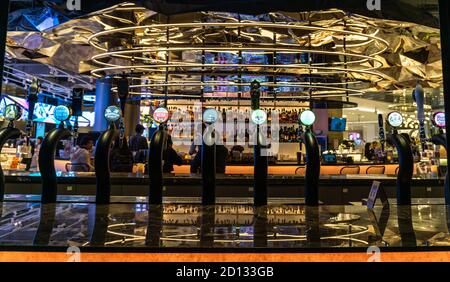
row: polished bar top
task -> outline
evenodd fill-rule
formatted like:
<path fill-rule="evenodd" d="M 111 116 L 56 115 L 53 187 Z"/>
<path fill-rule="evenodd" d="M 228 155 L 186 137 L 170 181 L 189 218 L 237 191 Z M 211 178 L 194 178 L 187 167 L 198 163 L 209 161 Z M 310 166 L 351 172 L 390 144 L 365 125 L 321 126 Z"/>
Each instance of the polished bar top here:
<path fill-rule="evenodd" d="M 214 206 L 202 206 L 194 204 L 165 204 L 161 206 L 150 206 L 145 203 L 98 205 L 78 202 L 40 205 L 32 202 L 1 202 L 0 207 L 0 250 L 65 250 L 69 246 L 75 246 L 87 251 L 116 252 L 150 251 L 155 252 L 215 252 L 219 251 L 248 252 L 256 251 L 267 252 L 338 251 L 365 251 L 368 246 L 377 246 L 384 250 L 415 249 L 423 251 L 450 250 L 450 208 L 443 205 L 424 204 L 408 206 L 392 206 L 388 209 L 377 206 L 372 212 L 364 206 L 333 206 L 307 207 L 300 205 L 290 205 L 272 204 L 259 208 L 243 204 L 222 204 Z"/>
<path fill-rule="evenodd" d="M 336 185 L 341 184 L 350 185 L 370 185 L 374 179 L 380 181 L 387 185 L 396 186 L 396 175 L 368 174 L 356 174 L 340 175 L 320 175 L 320 184 L 325 185 Z M 57 172 L 58 183 L 65 184 L 75 183 L 84 184 L 95 184 L 95 174 L 92 172 Z M 40 172 L 9 171 L 5 171 L 5 179 L 6 183 L 41 183 Z M 111 183 L 124 185 L 129 184 L 148 184 L 148 175 L 139 173 L 111 173 Z M 201 183 L 201 174 L 171 174 L 164 174 L 164 182 L 168 185 L 197 185 Z M 217 183 L 225 185 L 236 185 L 240 184 L 251 185 L 254 179 L 253 175 L 231 174 L 217 174 Z M 287 184 L 298 185 L 304 182 L 304 176 L 300 175 L 268 175 L 268 184 Z M 412 185 L 423 185 L 440 186 L 444 184 L 444 177 L 436 177 L 426 174 L 421 175 L 414 175 Z"/>

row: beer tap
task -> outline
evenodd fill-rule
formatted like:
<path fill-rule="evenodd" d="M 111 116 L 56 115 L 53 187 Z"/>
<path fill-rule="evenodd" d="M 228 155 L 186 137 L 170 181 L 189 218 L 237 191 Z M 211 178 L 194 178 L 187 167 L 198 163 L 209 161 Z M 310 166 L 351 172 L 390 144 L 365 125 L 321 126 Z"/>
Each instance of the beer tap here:
<path fill-rule="evenodd" d="M 74 125 L 72 129 L 73 133 L 73 144 L 77 144 L 78 132 L 79 128 L 79 124 L 78 119 L 79 121 L 79 116 L 82 116 L 83 99 L 84 93 L 84 89 L 82 88 L 73 88 L 72 95 L 72 115 L 75 119 L 74 121 Z"/>
<path fill-rule="evenodd" d="M 38 100 L 38 94 L 40 91 L 40 85 L 38 79 L 34 77 L 28 89 L 27 99 L 29 106 L 28 117 L 26 126 L 25 143 L 22 149 L 21 156 L 23 160 L 22 160 L 26 165 L 27 172 L 30 168 L 32 155 L 31 154 L 31 147 L 30 140 L 33 129 L 33 120 L 35 105 Z"/>
<path fill-rule="evenodd" d="M 252 99 L 251 108 L 252 108 L 251 119 L 252 123 L 256 126 L 256 143 L 254 147 L 254 206 L 263 206 L 267 205 L 267 186 L 268 162 L 267 153 L 263 150 L 268 148 L 267 140 L 260 126 L 267 122 L 267 113 L 260 109 L 260 83 L 255 80 L 251 84 L 251 101 Z"/>
<path fill-rule="evenodd" d="M 298 159 L 298 164 L 302 164 L 302 158 L 303 140 L 304 130 L 303 125 L 300 120 L 298 120 L 297 139 L 296 141 L 299 142 L 299 152 L 300 156 Z"/>
<path fill-rule="evenodd" d="M 166 124 L 169 119 L 169 114 L 168 110 L 164 107 L 159 107 L 154 111 L 153 115 L 153 119 L 158 125 L 158 129 L 151 137 L 148 156 L 149 189 L 149 204 L 158 205 L 162 205 L 163 195 L 163 153 L 167 146 L 168 134 L 166 128 Z"/>
<path fill-rule="evenodd" d="M 6 106 L 4 111 L 5 119 L 9 121 L 8 126 L 0 129 L 0 152 L 4 145 L 9 139 L 13 139 L 21 137 L 21 131 L 14 126 L 14 121 L 19 119 L 21 117 L 22 113 L 19 107 L 15 104 L 11 104 Z M 0 201 L 3 201 L 4 197 L 5 187 L 5 181 L 4 174 L 0 163 Z"/>
<path fill-rule="evenodd" d="M 60 140 L 70 138 L 72 134 L 63 124 L 70 119 L 71 113 L 70 109 L 66 106 L 60 105 L 55 107 L 53 115 L 55 119 L 59 121 L 59 126 L 48 132 L 42 142 L 39 152 L 38 163 L 41 174 L 42 186 L 42 190 L 41 203 L 55 203 L 57 198 L 57 181 L 56 170 L 54 162 L 56 148 Z"/>
<path fill-rule="evenodd" d="M 435 127 L 438 128 L 438 133 L 431 136 L 430 141 L 434 144 L 438 146 L 443 146 L 447 151 L 447 140 L 444 132 L 445 124 L 445 113 L 443 112 L 437 112 L 433 114 L 432 118 L 432 122 Z M 446 173 L 444 185 L 444 191 L 446 205 L 450 203 L 450 182 L 448 170 Z"/>
<path fill-rule="evenodd" d="M 300 121 L 306 128 L 305 132 L 303 136 L 303 142 L 305 143 L 306 155 L 305 187 L 305 202 L 307 206 L 319 206 L 319 186 L 320 168 L 321 166 L 320 161 L 319 146 L 316 138 L 312 130 L 312 126 L 314 123 L 316 118 L 314 112 L 310 110 L 306 110 L 301 113 L 300 117 Z"/>
<path fill-rule="evenodd" d="M 124 76 L 118 80 L 117 86 L 119 99 L 120 100 L 121 116 L 119 123 L 119 144 L 121 148 L 125 137 L 125 130 L 124 119 L 125 107 L 126 101 L 129 95 L 129 83 L 128 79 Z"/>
<path fill-rule="evenodd" d="M 110 173 L 110 151 L 111 145 L 116 138 L 117 133 L 115 123 L 121 117 L 120 110 L 117 106 L 112 105 L 106 108 L 104 114 L 105 119 L 109 122 L 109 126 L 107 130 L 101 134 L 97 141 L 96 146 L 94 162 L 95 163 L 96 189 L 96 204 L 108 204 L 110 201 L 111 188 Z"/>
<path fill-rule="evenodd" d="M 403 124 L 403 119 L 402 115 L 398 112 L 392 112 L 387 115 L 387 120 L 388 124 L 392 127 L 392 133 L 387 135 L 387 143 L 397 148 L 399 163 L 399 167 L 397 175 L 397 205 L 411 205 L 411 182 L 413 174 L 414 164 L 413 157 L 410 140 L 408 135 L 403 134 L 399 134 L 397 128 Z"/>
<path fill-rule="evenodd" d="M 428 141 L 426 136 L 425 127 L 425 123 L 424 102 L 424 91 L 421 85 L 418 83 L 412 94 L 413 98 L 417 105 L 417 117 L 419 121 L 419 134 L 420 140 L 422 147 L 422 151 L 426 150 L 425 149 L 426 143 Z"/>
<path fill-rule="evenodd" d="M 201 162 L 202 184 L 202 205 L 214 205 L 216 201 L 216 196 L 215 192 L 216 186 L 216 141 L 218 135 L 216 133 L 214 124 L 218 121 L 219 117 L 219 112 L 212 108 L 207 108 L 203 113 L 203 121 L 205 124 L 205 129 L 203 134 L 201 152 Z"/>
<path fill-rule="evenodd" d="M 250 92 L 251 98 L 251 108 L 254 109 L 259 109 L 260 107 L 260 89 L 261 85 L 260 84 L 257 80 L 253 80 L 250 86 L 251 88 Z"/>
<path fill-rule="evenodd" d="M 30 146 L 29 145 L 31 134 L 33 127 L 33 118 L 34 114 L 35 106 L 38 100 L 38 94 L 40 91 L 40 84 L 37 78 L 33 77 L 32 81 L 28 89 L 27 97 L 28 107 L 28 113 L 26 126 L 27 142 L 27 146 Z"/>
<path fill-rule="evenodd" d="M 386 151 L 385 150 L 385 139 L 384 122 L 383 116 L 382 114 L 378 114 L 378 118 L 379 134 L 380 141 L 382 148 L 382 152 Z"/>

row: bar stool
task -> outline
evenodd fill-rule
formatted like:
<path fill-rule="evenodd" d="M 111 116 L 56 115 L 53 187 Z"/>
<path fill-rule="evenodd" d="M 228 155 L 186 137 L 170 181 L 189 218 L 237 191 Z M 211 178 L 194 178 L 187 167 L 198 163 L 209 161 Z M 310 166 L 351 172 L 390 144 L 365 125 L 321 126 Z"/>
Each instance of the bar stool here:
<path fill-rule="evenodd" d="M 366 174 L 384 174 L 385 170 L 385 166 L 369 166 L 366 170 Z"/>
<path fill-rule="evenodd" d="M 359 174 L 360 172 L 360 167 L 358 166 L 345 166 L 340 169 L 340 173 L 341 175 L 346 174 Z"/>
<path fill-rule="evenodd" d="M 305 175 L 306 167 L 302 166 L 300 167 L 299 167 L 295 170 L 295 174 L 298 175 Z"/>

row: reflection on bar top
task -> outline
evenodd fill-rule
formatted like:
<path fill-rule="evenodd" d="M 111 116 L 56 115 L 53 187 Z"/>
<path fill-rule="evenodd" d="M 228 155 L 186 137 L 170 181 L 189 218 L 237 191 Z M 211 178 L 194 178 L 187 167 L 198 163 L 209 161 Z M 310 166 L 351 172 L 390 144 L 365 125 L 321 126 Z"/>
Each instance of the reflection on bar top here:
<path fill-rule="evenodd" d="M 364 206 L 353 206 L 349 205 L 309 207 L 301 205 L 282 205 L 278 204 L 255 208 L 250 205 L 234 204 L 221 204 L 213 206 L 202 206 L 198 204 L 167 204 L 156 206 L 145 203 L 98 205 L 90 203 L 68 203 L 46 204 L 27 202 L 2 202 L 0 217 L 0 249 L 5 250 L 20 247 L 32 250 L 36 247 L 57 248 L 65 248 L 69 245 L 84 248 L 92 248 L 131 252 L 130 248 L 143 249 L 150 248 L 156 251 L 182 248 L 190 250 L 202 249 L 213 252 L 220 249 L 232 248 L 236 251 L 257 247 L 271 252 L 283 249 L 298 250 L 312 247 L 319 251 L 333 249 L 359 249 L 366 251 L 368 246 L 376 246 L 386 249 L 394 247 L 404 247 L 431 251 L 438 247 L 448 249 L 450 245 L 450 237 L 448 232 L 450 224 L 450 209 L 444 205 L 434 205 L 426 204 L 406 206 L 397 206 L 393 203 L 388 210 L 377 205 L 372 212 Z"/>

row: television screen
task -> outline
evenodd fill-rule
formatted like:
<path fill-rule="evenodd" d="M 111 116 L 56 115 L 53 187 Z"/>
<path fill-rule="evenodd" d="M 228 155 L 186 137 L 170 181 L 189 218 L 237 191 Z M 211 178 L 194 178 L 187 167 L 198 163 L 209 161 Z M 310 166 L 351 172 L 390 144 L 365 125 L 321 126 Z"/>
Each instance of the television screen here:
<path fill-rule="evenodd" d="M 346 127 L 346 119 L 344 118 L 330 118 L 329 125 L 329 129 L 330 131 L 341 132 L 345 131 Z"/>

